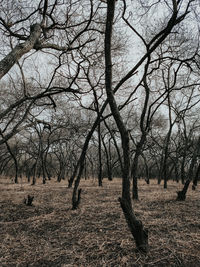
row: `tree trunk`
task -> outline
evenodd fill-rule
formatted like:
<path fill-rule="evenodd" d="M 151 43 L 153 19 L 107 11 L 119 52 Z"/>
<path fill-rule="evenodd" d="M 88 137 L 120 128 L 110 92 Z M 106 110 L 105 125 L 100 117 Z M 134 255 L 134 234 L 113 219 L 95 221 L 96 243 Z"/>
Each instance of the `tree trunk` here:
<path fill-rule="evenodd" d="M 191 181 L 190 179 L 187 179 L 182 190 L 183 191 L 177 191 L 177 200 L 180 201 L 184 201 L 186 198 L 186 194 L 189 187 L 189 185 Z"/>
<path fill-rule="evenodd" d="M 99 186 L 103 186 L 102 181 L 102 162 L 101 147 L 101 128 L 100 123 L 99 121 L 98 130 L 98 153 L 99 157 L 98 170 L 98 182 Z M 98 113 L 99 115 L 99 111 L 98 109 Z"/>
<path fill-rule="evenodd" d="M 131 174 L 133 182 L 132 187 L 132 199 L 135 200 L 139 200 L 138 191 L 138 180 L 137 173 L 138 165 L 137 167 L 138 162 L 138 158 L 136 159 L 134 159 L 134 161 L 136 160 L 132 166 L 132 170 Z"/>
<path fill-rule="evenodd" d="M 177 194 L 177 200 L 180 201 L 184 201 L 186 198 L 186 194 L 189 187 L 190 182 L 193 180 L 193 174 L 194 168 L 200 148 L 200 137 L 199 137 L 194 151 L 193 154 L 189 169 L 187 176 L 188 177 L 186 181 L 182 190 L 183 191 L 178 191 Z"/>
<path fill-rule="evenodd" d="M 101 142 L 101 123 L 99 119 L 97 130 L 98 132 L 98 160 L 99 158 L 98 165 L 98 182 L 99 186 L 103 186 L 102 181 L 102 159 Z M 99 106 L 97 94 L 95 90 L 94 89 L 93 87 L 93 91 L 95 102 L 96 111 L 99 118 L 101 117 L 100 110 L 99 111 Z"/>
<path fill-rule="evenodd" d="M 149 167 L 145 156 L 142 154 L 143 160 L 144 158 L 145 168 L 145 180 L 148 185 L 150 182 L 150 167 Z"/>
<path fill-rule="evenodd" d="M 131 208 L 126 200 L 127 199 L 123 199 L 119 198 L 119 201 L 124 214 L 126 220 L 129 228 L 135 240 L 138 251 L 139 250 L 146 253 L 148 250 L 148 230 L 144 229 L 141 221 L 136 219 L 135 215 L 133 212 L 132 208 Z"/>
<path fill-rule="evenodd" d="M 63 165 L 62 160 L 60 157 L 59 164 L 59 170 L 57 178 L 57 182 L 61 182 L 62 176 L 62 171 Z"/>
<path fill-rule="evenodd" d="M 37 163 L 38 159 L 36 159 L 36 161 L 34 165 L 33 166 L 33 174 L 32 181 L 32 185 L 35 185 L 36 183 L 36 179 L 37 167 Z"/>
<path fill-rule="evenodd" d="M 84 162 L 82 159 L 81 164 L 79 168 L 79 172 L 77 178 L 76 178 L 73 190 L 72 199 L 72 208 L 73 210 L 77 209 L 80 203 L 81 189 L 79 189 L 79 192 L 78 190 L 78 187 L 80 182 L 81 176 L 83 172 L 84 168 Z M 84 157 L 85 159 L 85 154 Z M 77 190 L 78 192 L 78 193 L 77 194 Z M 85 152 L 86 154 L 86 151 Z"/>
<path fill-rule="evenodd" d="M 73 191 L 72 206 L 72 210 L 73 210 L 77 209 L 80 203 L 81 197 L 81 195 L 82 189 L 80 189 L 78 190 L 78 194 L 77 198 L 76 195 L 77 189 L 79 184 L 75 182 L 75 184 L 76 190 Z"/>
<path fill-rule="evenodd" d="M 73 184 L 73 182 L 75 178 L 78 171 L 81 158 L 82 157 L 80 157 L 74 168 L 74 170 L 69 180 L 68 181 L 68 188 L 71 188 Z M 83 154 L 83 149 L 82 152 Z"/>
<path fill-rule="evenodd" d="M 193 182 L 193 186 L 192 189 L 195 190 L 197 185 L 198 180 L 200 173 L 200 164 L 199 164 L 197 169 L 196 172 Z"/>
<path fill-rule="evenodd" d="M 139 199 L 138 194 L 138 179 L 137 175 L 138 171 L 138 163 L 139 157 L 141 154 L 143 146 L 146 140 L 146 135 L 144 132 L 141 137 L 139 142 L 138 142 L 136 146 L 136 150 L 132 165 L 131 170 L 131 175 L 133 180 L 132 193 L 132 198 L 136 200 L 138 200 Z"/>
<path fill-rule="evenodd" d="M 179 163 L 175 162 L 175 179 L 178 184 L 179 181 L 179 177 L 180 179 L 179 175 L 178 164 Z"/>
<path fill-rule="evenodd" d="M 109 181 L 112 181 L 112 173 L 111 160 L 108 150 L 104 141 L 103 137 L 101 136 L 102 143 L 105 151 L 106 159 L 107 172 L 107 176 Z"/>
<path fill-rule="evenodd" d="M 186 155 L 186 151 L 185 149 L 181 164 L 181 181 L 183 185 L 185 182 L 185 163 Z"/>
<path fill-rule="evenodd" d="M 168 167 L 167 163 L 169 151 L 169 146 L 170 140 L 173 124 L 172 125 L 171 123 L 170 128 L 167 134 L 165 147 L 164 150 L 164 158 L 162 164 L 162 173 L 164 181 L 164 189 L 167 189 L 167 183 L 168 179 L 167 174 L 167 167 Z"/>
<path fill-rule="evenodd" d="M 43 158 L 42 161 L 42 178 L 43 184 L 46 184 L 46 175 L 44 165 Z"/>
<path fill-rule="evenodd" d="M 17 159 L 15 155 L 12 151 L 12 150 L 8 142 L 6 142 L 8 141 L 4 139 L 4 136 L 2 132 L 1 131 L 0 129 L 0 133 L 2 137 L 5 141 L 5 142 L 7 149 L 11 156 L 14 162 L 15 168 L 15 176 L 14 181 L 17 185 L 18 181 L 18 164 Z"/>
<path fill-rule="evenodd" d="M 162 173 L 164 181 L 164 189 L 167 189 L 167 183 L 168 179 L 167 174 L 167 170 L 168 166 L 167 163 L 169 155 L 169 147 L 172 131 L 172 129 L 176 121 L 176 118 L 172 123 L 172 116 L 171 105 L 170 92 L 169 87 L 170 89 L 169 79 L 167 80 L 166 89 L 168 90 L 167 99 L 168 105 L 169 123 L 169 129 L 166 138 L 164 150 L 164 158 L 162 164 Z M 168 76 L 169 78 L 169 74 L 168 72 Z"/>
<path fill-rule="evenodd" d="M 106 121 L 105 119 L 104 122 L 104 123 L 106 127 L 109 132 L 112 139 L 114 143 L 115 148 L 118 156 L 121 168 L 122 168 L 122 159 L 120 154 L 120 150 L 118 146 L 118 143 L 117 142 L 114 134 L 113 131 L 112 132 L 109 126 Z M 110 145 L 111 139 L 109 139 L 109 154 L 110 160 L 112 156 L 111 155 L 111 147 Z M 110 161 L 110 167 L 111 165 L 111 159 Z M 112 167 L 111 170 L 112 172 Z"/>
<path fill-rule="evenodd" d="M 47 163 L 48 149 L 46 153 L 45 152 L 44 160 L 44 164 L 45 172 L 47 176 L 48 180 L 51 180 L 51 176 L 49 171 L 47 167 Z"/>
<path fill-rule="evenodd" d="M 120 204 L 129 227 L 134 238 L 136 243 L 137 249 L 141 251 L 147 252 L 148 248 L 148 237 L 147 233 L 143 228 L 142 222 L 137 220 L 133 211 L 131 200 L 130 191 L 130 159 L 129 138 L 129 134 L 122 119 L 117 106 L 114 96 L 112 88 L 112 70 L 111 49 L 112 29 L 114 16 L 115 4 L 115 0 L 107 1 L 107 16 L 106 21 L 105 44 L 105 78 L 107 98 L 114 118 L 120 133 L 122 142 L 123 156 L 122 181 L 122 198 L 119 198 Z"/>
<path fill-rule="evenodd" d="M 83 146 L 81 154 L 74 169 L 74 171 L 68 182 L 68 188 L 71 188 L 73 184 L 75 178 L 78 172 L 77 180 L 79 180 L 79 181 L 76 182 L 79 183 L 84 167 L 83 169 L 81 166 L 85 167 L 84 166 L 84 164 L 85 158 L 89 143 L 94 132 L 98 124 L 100 118 L 97 115 L 97 118 L 91 129 L 88 134 L 85 140 L 84 146 Z"/>

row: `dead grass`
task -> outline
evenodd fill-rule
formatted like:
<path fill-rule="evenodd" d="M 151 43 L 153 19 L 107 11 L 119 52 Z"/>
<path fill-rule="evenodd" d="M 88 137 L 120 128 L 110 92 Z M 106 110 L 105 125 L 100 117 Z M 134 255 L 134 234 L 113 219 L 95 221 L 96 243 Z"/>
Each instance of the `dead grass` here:
<path fill-rule="evenodd" d="M 103 188 L 99 188 L 95 181 L 82 181 L 81 186 L 83 190 L 81 206 L 77 211 L 71 211 L 71 189 L 66 189 L 66 182 L 50 182 L 46 185 L 40 184 L 33 186 L 24 183 L 17 185 L 11 184 L 1 178 L 0 189 L 0 234 L 1 238 L 0 249 L 0 266 L 16 266 L 20 267 L 27 266 L 89 266 L 93 267 L 100 266 L 182 266 L 200 266 L 200 190 L 190 191 L 185 202 L 175 202 L 176 192 L 183 186 L 170 182 L 167 191 L 152 181 L 148 187 L 142 180 L 139 184 L 140 201 L 133 203 L 136 214 L 143 222 L 145 227 L 149 229 L 149 236 L 150 252 L 146 256 L 135 251 L 135 245 L 129 232 L 117 199 L 121 193 L 121 181 L 116 179 L 109 183 L 105 179 Z M 23 202 L 28 193 L 35 196 L 33 208 L 26 206 Z"/>

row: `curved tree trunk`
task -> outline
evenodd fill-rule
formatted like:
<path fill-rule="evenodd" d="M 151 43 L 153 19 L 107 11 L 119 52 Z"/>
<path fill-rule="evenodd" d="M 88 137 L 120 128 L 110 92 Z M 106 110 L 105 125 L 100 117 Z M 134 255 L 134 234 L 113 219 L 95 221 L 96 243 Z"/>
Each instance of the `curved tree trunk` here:
<path fill-rule="evenodd" d="M 114 16 L 115 4 L 115 0 L 107 1 L 107 17 L 106 21 L 105 44 L 105 77 L 107 98 L 114 118 L 118 128 L 121 136 L 123 155 L 122 181 L 122 196 L 119 200 L 125 217 L 132 234 L 135 240 L 137 248 L 142 251 L 147 252 L 148 248 L 148 234 L 143 228 L 142 222 L 137 220 L 132 207 L 130 192 L 130 158 L 129 137 L 129 133 L 126 128 L 118 109 L 114 96 L 112 85 L 112 70 L 111 49 L 112 29 Z"/>

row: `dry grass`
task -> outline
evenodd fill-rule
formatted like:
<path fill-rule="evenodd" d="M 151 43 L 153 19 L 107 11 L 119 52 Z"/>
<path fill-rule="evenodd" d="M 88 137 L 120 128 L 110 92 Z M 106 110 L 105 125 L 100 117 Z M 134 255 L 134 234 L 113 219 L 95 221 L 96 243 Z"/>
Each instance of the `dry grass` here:
<path fill-rule="evenodd" d="M 0 188 L 1 192 L 0 197 L 0 234 L 1 238 L 0 249 L 0 266 L 72 266 L 111 266 L 115 267 L 122 266 L 200 266 L 200 190 L 190 191 L 185 202 L 175 202 L 176 191 L 183 186 L 170 182 L 167 191 L 153 182 L 148 187 L 142 180 L 139 184 L 140 201 L 133 203 L 136 214 L 149 230 L 149 236 L 150 252 L 146 255 L 142 255 L 135 250 L 135 245 L 129 232 L 117 199 L 120 195 L 121 189 L 121 182 L 117 179 L 108 183 L 105 179 L 103 188 L 99 188 L 94 181 L 82 181 L 81 185 L 83 189 L 81 207 L 75 211 L 71 211 L 71 189 L 67 189 L 65 181 L 60 183 L 50 182 L 46 185 L 31 186 L 25 183 L 17 185 L 11 184 L 1 179 Z M 32 208 L 27 206 L 22 201 L 28 194 L 33 194 L 35 197 Z"/>

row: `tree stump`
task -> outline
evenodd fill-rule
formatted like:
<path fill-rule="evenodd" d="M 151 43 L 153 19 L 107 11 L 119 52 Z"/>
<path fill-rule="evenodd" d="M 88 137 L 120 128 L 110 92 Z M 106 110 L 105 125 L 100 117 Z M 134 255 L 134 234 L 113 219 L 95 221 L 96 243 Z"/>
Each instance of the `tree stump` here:
<path fill-rule="evenodd" d="M 27 198 L 24 198 L 24 204 L 28 206 L 32 206 L 32 201 L 33 203 L 34 196 L 32 196 L 28 195 Z"/>

